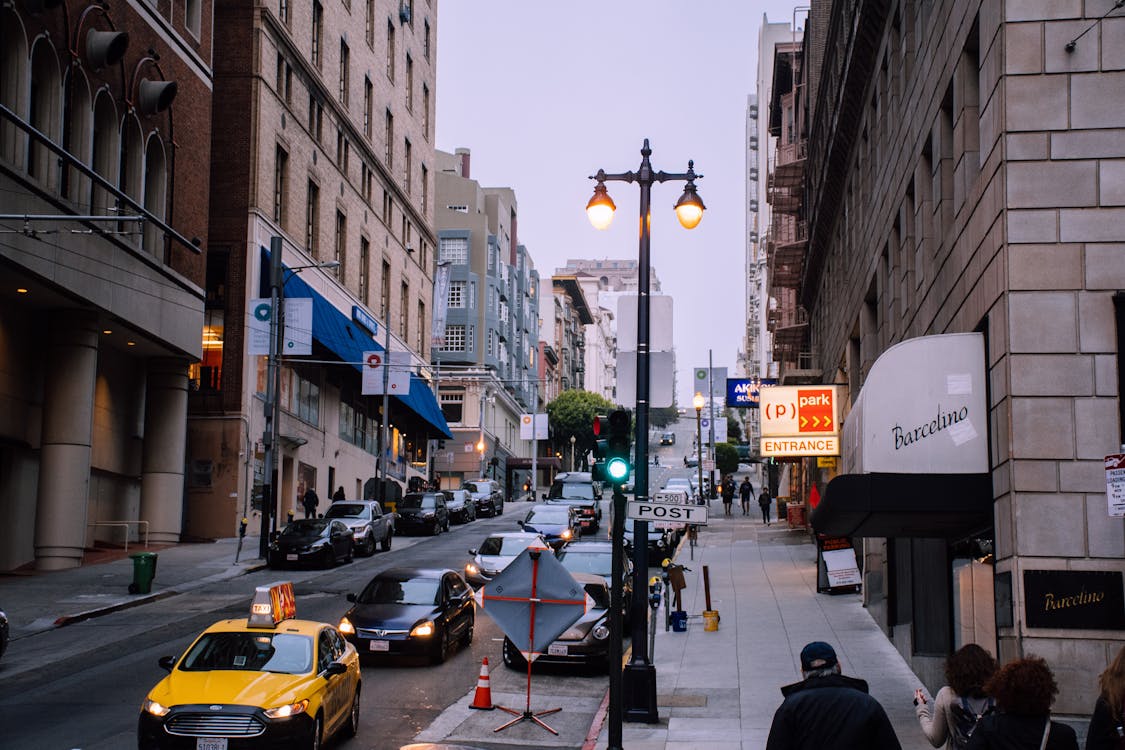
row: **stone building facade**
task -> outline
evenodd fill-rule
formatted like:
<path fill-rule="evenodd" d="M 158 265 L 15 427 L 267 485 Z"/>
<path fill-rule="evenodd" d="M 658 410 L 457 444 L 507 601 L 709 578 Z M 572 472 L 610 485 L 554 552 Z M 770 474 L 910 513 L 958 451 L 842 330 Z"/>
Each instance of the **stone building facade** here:
<path fill-rule="evenodd" d="M 1125 550 L 1125 520 L 1108 512 L 1103 458 L 1122 446 L 1122 343 L 1125 338 L 1125 207 L 1125 54 L 1125 21 L 1109 2 L 850 0 L 813 4 L 805 46 L 809 120 L 807 181 L 799 216 L 808 226 L 797 292 L 810 321 L 807 343 L 822 383 L 840 383 L 854 405 L 875 362 L 894 345 L 926 335 L 977 333 L 983 335 L 987 398 L 986 450 L 991 523 L 934 539 L 917 530 L 863 540 L 864 597 L 873 615 L 931 689 L 941 684 L 942 658 L 973 637 L 1004 660 L 1029 653 L 1046 657 L 1060 684 L 1055 713 L 1089 714 L 1097 694 L 1096 677 L 1125 641 L 1125 615 L 1120 606 Z M 1099 592 L 1117 605 L 1058 620 L 1039 586 L 1044 579 L 1060 587 L 1046 598 L 1066 596 L 1067 587 Z M 831 482 L 812 523 L 830 518 L 836 501 Z M 900 496 L 904 514 L 942 510 L 913 508 L 909 490 Z M 940 394 L 913 394 L 907 381 L 900 391 L 926 399 Z M 893 401 L 893 393 L 867 395 Z"/>
<path fill-rule="evenodd" d="M 0 565 L 2 571 L 28 566 L 51 571 L 82 565 L 85 551 L 101 542 L 119 545 L 129 540 L 178 541 L 182 530 L 185 431 L 189 366 L 201 357 L 211 124 L 212 2 L 99 4 L 18 0 L 0 7 L 0 214 L 0 255 L 6 283 L 0 294 Z"/>

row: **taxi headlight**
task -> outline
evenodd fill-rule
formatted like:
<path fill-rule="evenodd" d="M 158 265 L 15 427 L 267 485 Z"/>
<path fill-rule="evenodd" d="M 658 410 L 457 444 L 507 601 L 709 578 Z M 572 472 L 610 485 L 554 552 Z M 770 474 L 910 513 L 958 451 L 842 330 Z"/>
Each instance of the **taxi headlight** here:
<path fill-rule="evenodd" d="M 609 627 L 604 623 L 600 623 L 593 629 L 592 633 L 595 638 L 599 640 L 603 640 L 609 637 L 610 633 Z"/>
<path fill-rule="evenodd" d="M 357 632 L 354 626 L 347 617 L 341 619 L 338 629 L 340 632 L 346 635 L 353 635 Z"/>
<path fill-rule="evenodd" d="M 146 698 L 142 704 L 142 711 L 157 717 L 162 717 L 168 714 L 171 709 L 151 699 Z"/>
<path fill-rule="evenodd" d="M 475 564 L 471 563 L 467 563 L 465 566 L 465 570 L 467 574 L 472 575 L 476 575 L 480 573 L 479 568 Z"/>
<path fill-rule="evenodd" d="M 304 713 L 307 708 L 309 701 L 305 699 L 298 702 L 264 710 L 263 714 L 272 719 L 287 718 Z"/>
<path fill-rule="evenodd" d="M 560 535 L 562 539 L 567 540 L 572 539 L 572 533 L 570 529 L 566 529 Z"/>
<path fill-rule="evenodd" d="M 435 631 L 435 627 L 433 621 L 426 621 L 417 625 L 411 630 L 410 635 L 412 637 L 428 637 L 433 635 Z"/>

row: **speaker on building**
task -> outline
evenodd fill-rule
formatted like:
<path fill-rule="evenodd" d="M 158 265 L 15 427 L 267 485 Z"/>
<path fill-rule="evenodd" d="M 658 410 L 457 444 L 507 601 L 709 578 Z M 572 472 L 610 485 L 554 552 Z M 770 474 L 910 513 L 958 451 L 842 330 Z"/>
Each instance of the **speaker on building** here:
<path fill-rule="evenodd" d="M 90 29 L 86 36 L 85 57 L 90 66 L 96 70 L 119 63 L 123 58 L 129 43 L 128 33 L 120 31 L 104 31 L 96 29 Z"/>
<path fill-rule="evenodd" d="M 167 109 L 172 103 L 177 93 L 177 85 L 175 81 L 153 81 L 147 78 L 142 78 L 139 84 L 139 90 L 137 100 L 137 109 L 144 115 L 152 115 Z"/>

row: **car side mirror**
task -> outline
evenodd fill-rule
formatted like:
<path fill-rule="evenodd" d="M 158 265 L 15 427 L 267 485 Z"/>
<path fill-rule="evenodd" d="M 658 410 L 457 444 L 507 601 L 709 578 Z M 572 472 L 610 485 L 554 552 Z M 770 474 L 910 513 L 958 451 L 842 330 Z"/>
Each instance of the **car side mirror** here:
<path fill-rule="evenodd" d="M 326 677 L 344 674 L 347 672 L 347 666 L 341 662 L 333 661 L 327 664 L 324 670 Z"/>
<path fill-rule="evenodd" d="M 468 551 L 469 554 L 474 556 L 478 554 L 478 550 L 475 548 L 470 548 Z"/>
<path fill-rule="evenodd" d="M 517 524 L 520 528 L 524 528 L 525 524 L 526 523 L 522 520 L 518 520 L 517 523 Z"/>
<path fill-rule="evenodd" d="M 164 656 L 159 658 L 158 663 L 159 666 L 169 672 L 173 671 L 176 661 L 176 656 Z"/>
<path fill-rule="evenodd" d="M 347 601 L 352 603 L 356 603 L 358 596 L 354 593 L 349 593 L 345 596 Z"/>

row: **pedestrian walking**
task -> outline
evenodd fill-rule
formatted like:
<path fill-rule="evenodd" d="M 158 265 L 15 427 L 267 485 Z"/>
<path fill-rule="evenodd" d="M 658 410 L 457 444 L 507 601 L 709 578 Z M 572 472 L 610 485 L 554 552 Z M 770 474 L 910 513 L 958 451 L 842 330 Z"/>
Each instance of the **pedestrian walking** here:
<path fill-rule="evenodd" d="M 742 513 L 744 516 L 749 514 L 749 507 L 750 499 L 753 494 L 753 490 L 752 485 L 748 477 L 744 477 L 743 481 L 739 486 L 739 491 Z"/>
<path fill-rule="evenodd" d="M 1014 660 L 1000 668 L 984 686 L 984 691 L 995 699 L 997 710 L 981 719 L 973 732 L 968 744 L 968 750 L 1078 750 L 1076 731 L 1068 725 L 1050 719 L 1050 707 L 1058 691 L 1058 686 L 1044 658 L 1032 656 Z"/>
<path fill-rule="evenodd" d="M 1087 733 L 1085 750 L 1119 750 L 1125 747 L 1125 647 L 1121 647 L 1109 666 L 1101 674 L 1099 678 L 1100 694 L 1096 702 Z"/>
<path fill-rule="evenodd" d="M 835 651 L 828 643 L 818 641 L 807 644 L 800 653 L 802 681 L 780 688 L 785 699 L 775 713 L 766 744 L 766 750 L 901 750 L 901 746 L 885 711 L 878 701 L 869 695 L 866 681 L 842 675 Z"/>
<path fill-rule="evenodd" d="M 729 475 L 721 481 L 721 494 L 724 507 L 724 516 L 732 516 L 732 508 L 735 491 L 735 486 L 733 481 Z"/>
<path fill-rule="evenodd" d="M 923 733 L 934 748 L 943 747 L 947 750 L 964 750 L 978 721 L 993 710 L 995 701 L 984 693 L 984 686 L 998 669 L 998 664 L 992 656 L 977 644 L 969 643 L 956 651 L 945 661 L 945 674 L 947 685 L 942 687 L 931 704 L 921 689 L 916 689 L 914 699 L 915 711 Z"/>
<path fill-rule="evenodd" d="M 772 500 L 767 487 L 763 486 L 762 490 L 757 499 L 762 515 L 763 523 L 767 526 L 771 526 L 771 506 Z"/>
<path fill-rule="evenodd" d="M 315 518 L 317 515 L 317 508 L 319 503 L 319 499 L 314 488 L 310 485 L 306 490 L 302 498 L 302 503 L 305 513 L 305 518 Z"/>
<path fill-rule="evenodd" d="M 339 486 L 332 496 L 332 502 L 342 501 L 346 499 L 345 492 L 343 486 Z"/>

